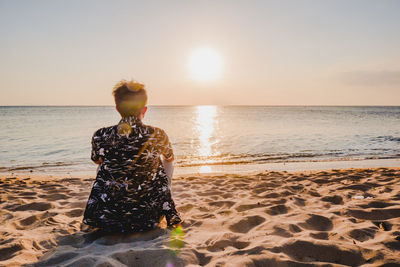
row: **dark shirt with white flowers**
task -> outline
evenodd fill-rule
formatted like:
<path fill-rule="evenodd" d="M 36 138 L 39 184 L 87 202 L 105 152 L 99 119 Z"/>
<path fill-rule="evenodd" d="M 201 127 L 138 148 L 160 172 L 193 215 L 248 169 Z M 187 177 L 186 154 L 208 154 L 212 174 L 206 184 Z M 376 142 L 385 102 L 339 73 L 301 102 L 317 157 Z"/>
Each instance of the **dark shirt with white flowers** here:
<path fill-rule="evenodd" d="M 156 227 L 164 214 L 169 225 L 180 221 L 168 184 L 168 179 L 160 159 L 160 154 L 167 158 L 173 158 L 173 152 L 167 134 L 161 129 L 143 124 L 138 118 L 132 116 L 122 118 L 118 125 L 99 129 L 93 134 L 91 159 L 96 162 L 101 161 L 87 204 L 83 220 L 85 224 L 101 228 L 107 231 L 143 231 Z"/>

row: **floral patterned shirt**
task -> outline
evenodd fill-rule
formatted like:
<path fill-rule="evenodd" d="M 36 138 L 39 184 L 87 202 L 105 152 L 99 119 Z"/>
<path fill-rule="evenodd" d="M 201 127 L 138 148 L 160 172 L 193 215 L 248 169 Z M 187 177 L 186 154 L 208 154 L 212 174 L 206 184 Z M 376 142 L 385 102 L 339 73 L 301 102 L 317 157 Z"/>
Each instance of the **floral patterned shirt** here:
<path fill-rule="evenodd" d="M 168 178 L 161 162 L 160 155 L 168 159 L 173 157 L 173 151 L 166 133 L 161 129 L 143 124 L 138 118 L 132 116 L 122 118 L 118 125 L 102 128 L 95 132 L 92 139 L 92 148 L 91 159 L 96 162 L 101 161 L 97 172 L 97 176 L 92 188 L 87 204 L 83 219 L 83 223 L 109 231 L 142 231 L 154 228 L 165 214 L 168 225 L 176 224 L 181 221 L 175 207 L 168 184 Z"/>

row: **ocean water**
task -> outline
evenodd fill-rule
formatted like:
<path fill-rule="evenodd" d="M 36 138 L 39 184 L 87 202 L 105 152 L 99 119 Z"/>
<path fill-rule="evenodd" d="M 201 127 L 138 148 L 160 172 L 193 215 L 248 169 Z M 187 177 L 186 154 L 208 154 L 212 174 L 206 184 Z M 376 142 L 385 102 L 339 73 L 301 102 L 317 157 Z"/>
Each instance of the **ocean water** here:
<path fill-rule="evenodd" d="M 183 172 L 187 170 L 203 172 L 213 171 L 225 166 L 250 166 L 275 163 L 324 162 L 378 159 L 400 159 L 400 107 L 370 106 L 345 107 L 293 106 L 150 106 L 143 123 L 163 128 L 168 134 L 174 150 L 176 159 L 176 172 Z M 45 106 L 0 107 L 0 172 L 6 173 L 22 171 L 43 172 L 75 172 L 92 173 L 96 166 L 90 161 L 91 139 L 92 135 L 98 128 L 117 124 L 120 118 L 114 107 L 106 106 L 67 106 L 63 107 Z"/>

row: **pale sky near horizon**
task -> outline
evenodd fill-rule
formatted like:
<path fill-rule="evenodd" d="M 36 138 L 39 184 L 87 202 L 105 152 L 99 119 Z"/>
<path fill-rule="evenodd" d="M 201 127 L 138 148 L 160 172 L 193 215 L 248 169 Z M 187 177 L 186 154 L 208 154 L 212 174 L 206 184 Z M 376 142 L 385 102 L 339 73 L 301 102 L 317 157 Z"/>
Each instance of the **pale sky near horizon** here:
<path fill-rule="evenodd" d="M 0 105 L 113 105 L 112 86 L 121 79 L 133 78 L 146 84 L 151 105 L 235 104 L 250 105 L 400 105 L 400 1 L 337 0 L 331 1 L 169 1 L 40 1 L 24 1 L 0 0 Z M 212 81 L 193 80 L 189 67 L 189 58 L 198 48 L 209 48 L 217 53 L 221 61 L 220 75 Z"/>

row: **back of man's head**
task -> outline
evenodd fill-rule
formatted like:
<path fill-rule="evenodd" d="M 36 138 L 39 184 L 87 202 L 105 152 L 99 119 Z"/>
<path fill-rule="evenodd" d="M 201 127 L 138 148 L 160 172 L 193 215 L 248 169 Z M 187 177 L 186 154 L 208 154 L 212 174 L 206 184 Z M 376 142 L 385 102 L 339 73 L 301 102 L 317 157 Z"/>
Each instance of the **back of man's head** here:
<path fill-rule="evenodd" d="M 147 105 L 147 93 L 145 89 L 143 84 L 134 81 L 130 81 L 122 80 L 114 86 L 113 93 L 114 98 L 116 106 L 118 111 L 122 117 L 134 116 L 138 116 L 143 108 Z"/>

